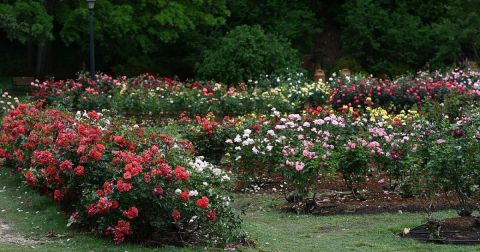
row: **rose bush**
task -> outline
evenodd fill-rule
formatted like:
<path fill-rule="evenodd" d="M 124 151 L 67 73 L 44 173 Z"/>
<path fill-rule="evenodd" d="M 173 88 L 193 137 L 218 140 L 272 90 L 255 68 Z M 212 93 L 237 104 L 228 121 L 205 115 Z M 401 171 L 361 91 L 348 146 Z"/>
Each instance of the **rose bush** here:
<path fill-rule="evenodd" d="M 82 225 L 112 237 L 116 243 L 122 243 L 125 239 L 138 240 L 153 238 L 170 244 L 214 242 L 219 243 L 234 241 L 238 234 L 240 222 L 231 209 L 229 191 L 229 177 L 226 173 L 200 158 L 193 157 L 194 147 L 189 141 L 177 139 L 163 133 L 151 131 L 147 132 L 138 126 L 130 126 L 106 119 L 99 113 L 92 111 L 83 116 L 73 117 L 69 113 L 54 109 L 42 109 L 40 101 L 37 106 L 21 104 L 3 118 L 0 143 L 0 158 L 5 159 L 6 166 L 12 168 L 31 186 L 43 193 L 49 195 L 71 213 L 70 222 Z"/>
<path fill-rule="evenodd" d="M 478 111 L 478 106 L 473 103 L 464 102 L 462 106 L 456 106 L 460 96 L 451 93 L 442 104 L 427 100 L 425 110 L 417 111 L 413 109 L 393 113 L 381 108 L 366 107 L 365 111 L 343 105 L 338 111 L 327 107 L 306 110 L 301 114 L 290 114 L 284 117 L 277 111 L 273 110 L 268 121 L 262 123 L 261 131 L 254 131 L 250 126 L 239 128 L 236 135 L 225 141 L 229 145 L 227 154 L 237 171 L 251 167 L 247 174 L 253 176 L 282 177 L 286 197 L 290 200 L 292 195 L 299 199 L 316 192 L 316 188 L 329 173 L 340 173 L 343 177 L 346 185 L 354 194 L 363 188 L 362 182 L 372 173 L 385 175 L 387 179 L 380 179 L 389 183 L 388 189 L 409 196 L 429 197 L 436 198 L 439 191 L 446 193 L 455 192 L 462 209 L 472 209 L 472 204 L 467 204 L 478 192 L 479 177 L 477 172 L 480 159 L 474 154 L 478 149 L 480 134 Z M 435 112 L 429 104 L 436 104 L 443 109 Z M 462 115 L 450 120 L 449 114 Z M 259 165 L 263 163 L 272 164 L 269 166 Z M 451 112 L 456 109 L 456 113 Z"/>
<path fill-rule="evenodd" d="M 72 110 L 101 110 L 109 107 L 119 114 L 134 116 L 139 116 L 143 115 L 153 117 L 164 116 L 175 117 L 184 112 L 192 116 L 204 116 L 209 113 L 214 113 L 219 116 L 237 116 L 255 112 L 266 113 L 273 106 L 286 112 L 293 112 L 302 109 L 303 105 L 307 103 L 315 105 L 322 103 L 327 100 L 328 96 L 323 83 L 308 84 L 304 83 L 284 83 L 274 88 L 258 88 L 247 86 L 244 82 L 237 87 L 224 85 L 219 83 L 183 82 L 168 78 L 158 78 L 152 75 L 146 74 L 130 79 L 123 77 L 115 79 L 107 75 L 99 75 L 96 82 L 91 81 L 84 75 L 80 75 L 77 80 L 34 82 L 33 85 L 35 89 L 34 96 L 46 100 L 46 104 L 62 107 Z M 316 88 L 322 86 L 321 90 Z"/>

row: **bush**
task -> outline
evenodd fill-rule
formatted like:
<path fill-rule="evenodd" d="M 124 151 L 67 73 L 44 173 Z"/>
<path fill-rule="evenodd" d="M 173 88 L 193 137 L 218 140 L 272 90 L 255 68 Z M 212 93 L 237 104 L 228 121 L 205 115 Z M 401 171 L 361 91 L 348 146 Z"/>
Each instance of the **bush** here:
<path fill-rule="evenodd" d="M 244 82 L 262 75 L 276 73 L 281 73 L 287 69 L 294 70 L 299 69 L 300 63 L 297 51 L 291 47 L 290 43 L 283 39 L 271 34 L 266 34 L 260 26 L 247 26 L 239 26 L 227 33 L 214 48 L 205 52 L 203 60 L 197 67 L 197 75 L 204 79 L 212 79 L 223 82 L 235 84 L 240 82 Z"/>
<path fill-rule="evenodd" d="M 3 118 L 0 146 L 0 159 L 5 159 L 8 166 L 14 168 L 27 184 L 50 196 L 72 214 L 69 221 L 112 237 L 116 243 L 120 243 L 130 236 L 132 240 L 156 239 L 165 244 L 206 243 L 204 242 L 223 243 L 235 240 L 240 223 L 230 206 L 229 185 L 229 177 L 221 170 L 199 158 L 193 158 L 194 147 L 189 141 L 182 140 L 157 132 L 147 132 L 138 126 L 129 126 L 119 122 L 113 122 L 92 111 L 83 116 L 79 114 L 75 119 L 68 113 L 57 110 L 46 110 L 24 104 L 23 103 Z"/>

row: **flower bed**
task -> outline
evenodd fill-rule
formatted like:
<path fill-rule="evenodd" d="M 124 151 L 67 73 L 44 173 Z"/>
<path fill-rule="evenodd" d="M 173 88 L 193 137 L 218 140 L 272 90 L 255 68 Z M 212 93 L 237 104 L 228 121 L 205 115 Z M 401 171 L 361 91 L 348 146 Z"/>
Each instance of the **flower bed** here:
<path fill-rule="evenodd" d="M 454 193 L 460 205 L 459 213 L 468 215 L 478 206 L 471 201 L 478 193 L 480 160 L 475 153 L 480 152 L 480 110 L 474 101 L 463 95 L 449 95 L 442 104 L 428 100 L 422 111 L 411 110 L 393 114 L 381 108 L 368 108 L 363 112 L 350 107 L 337 111 L 327 107 L 320 107 L 308 110 L 301 114 L 291 114 L 284 117 L 277 111 L 272 111 L 272 118 L 254 127 L 240 128 L 237 134 L 226 140 L 229 147 L 227 153 L 236 171 L 252 176 L 281 177 L 286 199 L 290 201 L 299 201 L 308 197 L 315 197 L 319 184 L 329 179 L 331 174 L 341 174 L 347 187 L 362 200 L 363 183 L 369 174 L 384 174 L 384 178 L 379 179 L 379 186 L 388 183 L 387 190 L 401 193 L 406 196 L 415 196 L 425 198 L 427 203 L 433 201 L 439 196 L 438 192 Z"/>
<path fill-rule="evenodd" d="M 146 74 L 130 79 L 123 77 L 115 79 L 107 75 L 101 75 L 96 82 L 92 82 L 82 75 L 76 80 L 36 82 L 34 96 L 45 99 L 47 104 L 58 106 L 73 110 L 99 110 L 111 107 L 115 112 L 125 115 L 147 115 L 154 118 L 161 117 L 176 117 L 182 113 L 191 116 L 204 116 L 211 112 L 218 116 L 240 116 L 251 113 L 268 114 L 273 107 L 282 113 L 297 113 L 306 108 L 321 105 L 330 105 L 337 110 L 347 106 L 358 108 L 373 107 L 381 107 L 397 111 L 420 105 L 427 100 L 443 101 L 447 95 L 453 92 L 468 94 L 475 97 L 480 97 L 480 73 L 456 71 L 444 73 L 437 72 L 433 73 L 421 72 L 414 76 L 406 76 L 393 79 L 382 79 L 357 75 L 353 76 L 332 76 L 327 83 L 309 83 L 303 79 L 293 81 L 291 77 L 285 80 L 280 78 L 269 80 L 252 81 L 247 84 L 243 83 L 237 86 L 228 86 L 220 83 L 182 82 L 167 78 L 160 78 Z M 264 84 L 270 80 L 270 85 Z"/>
<path fill-rule="evenodd" d="M 445 200 L 455 199 L 459 215 L 469 215 L 480 205 L 476 203 L 480 181 L 480 160 L 476 155 L 480 150 L 480 109 L 477 103 L 480 96 L 480 75 L 472 72 L 453 71 L 449 73 L 426 73 L 389 80 L 361 76 L 333 77 L 329 82 L 308 84 L 294 83 L 267 88 L 260 88 L 243 84 L 235 87 L 199 82 L 187 83 L 145 75 L 132 79 L 101 76 L 96 83 L 81 77 L 77 80 L 37 83 L 36 97 L 44 99 L 46 107 L 63 107 L 69 110 L 83 110 L 115 108 L 112 114 L 123 118 L 121 123 L 95 112 L 80 113 L 75 117 L 55 109 L 43 109 L 22 105 L 8 114 L 4 119 L 0 156 L 16 167 L 28 183 L 61 202 L 73 213 L 71 220 L 113 236 L 118 243 L 126 237 L 144 238 L 153 233 L 165 239 L 171 239 L 174 232 L 176 240 L 196 242 L 207 239 L 216 242 L 226 242 L 234 238 L 239 223 L 228 205 L 229 183 L 224 171 L 210 164 L 223 165 L 223 170 L 231 170 L 240 181 L 263 180 L 277 181 L 287 200 L 294 204 L 315 201 L 320 185 L 339 175 L 356 200 L 365 200 L 368 196 L 365 179 L 377 179 L 382 192 L 399 194 L 399 198 L 415 196 L 422 201 L 430 214 L 432 202 L 446 194 Z M 140 127 L 125 126 L 125 115 L 139 115 L 164 120 L 188 142 L 152 130 L 147 133 Z M 205 160 L 194 158 L 194 153 L 206 156 Z"/>
<path fill-rule="evenodd" d="M 158 132 L 148 132 L 137 126 L 129 126 L 112 122 L 93 110 L 85 117 L 72 117 L 69 113 L 54 109 L 41 109 L 42 101 L 37 106 L 21 104 L 3 118 L 0 146 L 0 158 L 5 160 L 6 167 L 11 167 L 30 186 L 58 201 L 70 214 L 70 224 L 76 223 L 112 237 L 117 244 L 127 239 L 135 240 L 158 239 L 164 244 L 211 243 L 235 242 L 238 234 L 240 222 L 230 207 L 229 184 L 230 177 L 221 170 L 193 155 L 194 148 L 189 141 L 180 140 Z"/>
<path fill-rule="evenodd" d="M 86 110 L 110 108 L 123 115 L 148 115 L 154 117 L 165 116 L 176 117 L 181 113 L 204 116 L 212 112 L 219 116 L 229 116 L 242 115 L 253 112 L 267 112 L 273 106 L 286 112 L 291 112 L 299 110 L 307 103 L 324 103 L 327 98 L 325 85 L 321 83 L 291 83 L 272 88 L 262 89 L 242 84 L 236 87 L 224 85 L 219 83 L 207 83 L 196 82 L 190 83 L 177 81 L 169 78 L 159 78 L 146 74 L 130 79 L 123 77 L 116 79 L 106 75 L 98 76 L 97 82 L 92 82 L 82 75 L 76 80 L 36 82 L 31 84 L 35 87 L 34 97 L 45 99 L 47 104 L 58 106 L 73 110 Z"/>

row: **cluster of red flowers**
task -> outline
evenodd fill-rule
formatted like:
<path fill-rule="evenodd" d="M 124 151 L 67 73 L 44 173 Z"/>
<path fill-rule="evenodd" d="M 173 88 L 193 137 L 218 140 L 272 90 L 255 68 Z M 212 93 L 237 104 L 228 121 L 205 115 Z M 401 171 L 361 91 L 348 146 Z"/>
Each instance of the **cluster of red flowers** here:
<path fill-rule="evenodd" d="M 190 211 L 182 213 L 184 207 L 195 204 L 189 200 L 199 194 L 192 194 L 188 187 L 192 185 L 189 181 L 191 174 L 183 164 L 172 164 L 175 168 L 166 162 L 166 152 L 177 151 L 176 156 L 191 153 L 192 144 L 184 140 L 178 140 L 165 134 L 152 133 L 147 135 L 141 128 L 135 127 L 130 131 L 101 130 L 95 123 L 99 118 L 98 112 L 88 113 L 91 121 L 75 121 L 69 114 L 54 110 L 46 110 L 22 104 L 16 109 L 11 111 L 3 120 L 0 142 L 0 158 L 6 158 L 8 164 L 13 164 L 29 185 L 50 194 L 55 201 L 81 207 L 75 209 L 75 220 L 94 226 L 110 226 L 105 233 L 112 235 L 116 243 L 121 242 L 143 223 L 149 223 L 148 218 L 159 218 L 155 216 L 138 215 L 146 208 L 145 212 L 162 210 L 167 212 L 161 222 L 179 221 L 182 215 L 191 215 Z M 211 204 L 207 196 L 198 197 L 195 209 L 204 215 L 206 219 L 212 221 L 217 218 L 216 210 L 208 209 Z M 175 193 L 176 188 L 183 188 L 178 198 Z M 116 220 L 116 224 L 110 222 Z M 29 167 L 24 169 L 19 167 Z"/>
<path fill-rule="evenodd" d="M 128 221 L 120 220 L 119 220 L 115 226 L 116 227 L 109 227 L 106 232 L 107 235 L 113 235 L 114 243 L 118 244 L 122 243 L 124 241 L 125 237 L 132 234 L 131 227 L 130 223 Z"/>
<path fill-rule="evenodd" d="M 380 106 L 384 107 L 391 104 L 402 107 L 406 105 L 410 106 L 416 104 L 420 105 L 425 99 L 431 99 L 441 101 L 444 99 L 445 95 L 453 91 L 461 93 L 470 94 L 474 96 L 480 97 L 480 90 L 476 89 L 473 85 L 465 85 L 459 81 L 448 79 L 418 78 L 406 79 L 399 79 L 395 81 L 386 79 L 368 78 L 347 78 L 343 77 L 336 80 L 333 84 L 334 89 L 328 102 L 337 107 L 341 107 L 345 105 L 350 106 L 357 107 L 358 105 L 375 107 Z"/>
<path fill-rule="evenodd" d="M 181 166 L 177 166 L 174 170 L 175 177 L 180 180 L 186 180 L 188 179 L 190 175 L 187 170 L 183 167 Z"/>

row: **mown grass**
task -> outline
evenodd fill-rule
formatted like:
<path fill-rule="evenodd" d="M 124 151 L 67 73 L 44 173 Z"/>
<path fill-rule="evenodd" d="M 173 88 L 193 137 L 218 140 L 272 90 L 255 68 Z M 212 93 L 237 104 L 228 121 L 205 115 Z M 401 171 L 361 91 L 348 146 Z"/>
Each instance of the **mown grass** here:
<path fill-rule="evenodd" d="M 244 228 L 257 243 L 257 248 L 237 248 L 241 251 L 480 251 L 480 246 L 460 246 L 425 244 L 410 240 L 401 238 L 394 235 L 407 227 L 413 227 L 422 223 L 424 218 L 422 213 L 392 213 L 360 215 L 312 216 L 290 214 L 278 211 L 277 206 L 282 203 L 282 199 L 273 195 L 251 195 L 237 194 L 236 208 L 240 211 L 244 211 Z M 114 245 L 111 240 L 82 233 L 76 229 L 67 227 L 67 216 L 48 198 L 40 195 L 22 185 L 6 168 L 0 170 L 0 220 L 5 221 L 13 228 L 10 232 L 15 232 L 29 239 L 40 241 L 40 244 L 25 246 L 6 244 L 0 244 L 0 251 L 204 251 L 204 247 L 182 248 L 146 248 L 133 244 Z M 455 211 L 445 211 L 435 214 L 439 217 L 455 216 Z M 50 233 L 58 234 L 58 238 L 45 238 Z M 209 250 L 223 250 L 209 248 Z"/>

